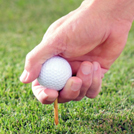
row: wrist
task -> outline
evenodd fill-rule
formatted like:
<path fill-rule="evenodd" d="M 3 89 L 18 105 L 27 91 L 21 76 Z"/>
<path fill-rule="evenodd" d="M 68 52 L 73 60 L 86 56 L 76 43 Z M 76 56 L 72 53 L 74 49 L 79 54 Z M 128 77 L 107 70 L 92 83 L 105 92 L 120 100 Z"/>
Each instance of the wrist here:
<path fill-rule="evenodd" d="M 114 15 L 118 14 L 116 15 L 119 16 L 119 18 L 130 21 L 132 22 L 134 19 L 134 0 L 114 0 L 115 3 L 113 4 L 115 12 L 114 11 Z"/>
<path fill-rule="evenodd" d="M 100 0 L 102 1 L 98 0 L 87 0 L 83 1 L 83 4 L 90 7 L 93 6 L 91 7 L 96 7 L 96 9 L 101 9 L 101 11 L 105 12 L 106 15 L 106 12 L 108 16 L 110 15 L 114 18 L 118 20 L 123 20 L 121 19 L 126 20 L 132 22 L 134 19 L 134 0 Z"/>

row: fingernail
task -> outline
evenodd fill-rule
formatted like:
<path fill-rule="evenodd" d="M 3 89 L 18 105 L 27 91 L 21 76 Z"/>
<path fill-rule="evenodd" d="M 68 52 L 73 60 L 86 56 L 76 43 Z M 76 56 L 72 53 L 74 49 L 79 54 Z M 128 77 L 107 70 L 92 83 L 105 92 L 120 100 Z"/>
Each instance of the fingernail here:
<path fill-rule="evenodd" d="M 77 83 L 72 83 L 71 88 L 72 91 L 76 91 L 80 90 L 81 85 Z"/>
<path fill-rule="evenodd" d="M 95 61 L 94 63 L 94 71 L 97 71 L 98 69 L 98 65 Z"/>
<path fill-rule="evenodd" d="M 89 65 L 83 65 L 82 68 L 82 73 L 85 75 L 89 75 L 91 72 L 91 66 Z"/>
<path fill-rule="evenodd" d="M 20 77 L 20 81 L 25 81 L 28 75 L 28 73 L 25 69 Z"/>

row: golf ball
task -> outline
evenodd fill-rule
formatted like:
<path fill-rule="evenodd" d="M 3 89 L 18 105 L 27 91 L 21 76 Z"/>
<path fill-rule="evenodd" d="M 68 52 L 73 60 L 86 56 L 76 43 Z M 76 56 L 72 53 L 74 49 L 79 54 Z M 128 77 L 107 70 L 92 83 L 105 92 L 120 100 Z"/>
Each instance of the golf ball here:
<path fill-rule="evenodd" d="M 55 56 L 51 58 L 46 61 L 42 66 L 41 71 L 38 78 L 37 79 L 40 85 L 41 85 L 47 88 L 52 89 L 59 91 L 60 90 L 64 87 L 68 79 L 72 76 L 72 72 L 70 64 L 63 58 L 62 58 L 58 56 Z"/>

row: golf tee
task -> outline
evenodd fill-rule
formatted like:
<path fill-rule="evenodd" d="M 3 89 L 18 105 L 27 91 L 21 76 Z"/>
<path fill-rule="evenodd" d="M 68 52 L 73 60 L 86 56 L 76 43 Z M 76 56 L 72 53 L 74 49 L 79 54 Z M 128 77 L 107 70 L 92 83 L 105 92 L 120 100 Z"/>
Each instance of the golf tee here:
<path fill-rule="evenodd" d="M 55 124 L 58 125 L 58 96 L 54 102 L 54 114 Z"/>

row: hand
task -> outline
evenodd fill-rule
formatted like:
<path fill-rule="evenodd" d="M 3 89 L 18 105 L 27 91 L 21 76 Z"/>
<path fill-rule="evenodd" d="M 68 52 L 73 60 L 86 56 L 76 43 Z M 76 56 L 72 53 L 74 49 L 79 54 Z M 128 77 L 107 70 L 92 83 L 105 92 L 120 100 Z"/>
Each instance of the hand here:
<path fill-rule="evenodd" d="M 90 0 L 91 1 L 85 0 L 79 8 L 58 20 L 51 25 L 44 36 L 40 44 L 35 47 L 26 57 L 25 69 L 20 79 L 24 83 L 29 83 L 33 81 L 32 85 L 32 89 L 34 94 L 41 103 L 45 104 L 49 104 L 53 102 L 58 96 L 58 92 L 51 89 L 47 89 L 44 87 L 40 86 L 36 79 L 38 76 L 42 65 L 46 60 L 55 55 L 59 55 L 68 60 L 72 68 L 73 73 L 74 77 L 71 77 L 67 82 L 63 90 L 59 94 L 59 102 L 66 102 L 72 100 L 81 100 L 85 96 L 92 98 L 96 97 L 100 90 L 101 86 L 101 82 L 104 75 L 110 68 L 112 64 L 118 57 L 123 50 L 126 43 L 128 34 L 132 23 L 131 19 L 126 20 L 126 17 L 121 16 L 121 17 L 113 13 L 113 11 L 107 9 L 107 6 L 105 5 L 102 6 L 98 1 Z"/>

